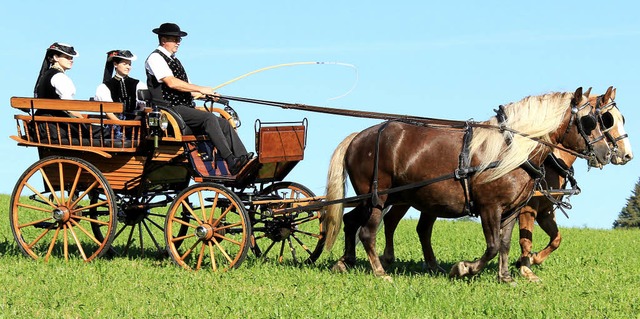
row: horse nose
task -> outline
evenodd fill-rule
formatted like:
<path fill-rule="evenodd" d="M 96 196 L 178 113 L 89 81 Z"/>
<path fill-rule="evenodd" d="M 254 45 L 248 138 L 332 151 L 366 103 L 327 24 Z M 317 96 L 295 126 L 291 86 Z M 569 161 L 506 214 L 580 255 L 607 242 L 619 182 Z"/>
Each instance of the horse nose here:
<path fill-rule="evenodd" d="M 625 162 L 628 162 L 632 160 L 633 159 L 633 155 L 631 154 L 626 154 L 624 157 Z"/>

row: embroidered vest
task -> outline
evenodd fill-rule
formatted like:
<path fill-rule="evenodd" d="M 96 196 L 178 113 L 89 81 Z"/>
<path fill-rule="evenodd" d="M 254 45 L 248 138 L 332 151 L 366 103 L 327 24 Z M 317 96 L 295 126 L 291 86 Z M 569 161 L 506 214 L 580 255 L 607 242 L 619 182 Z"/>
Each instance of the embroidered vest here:
<path fill-rule="evenodd" d="M 153 100 L 153 102 L 159 105 L 170 106 L 182 105 L 192 107 L 193 105 L 193 98 L 190 92 L 184 92 L 173 89 L 169 87 L 164 83 L 160 83 L 156 77 L 147 70 L 147 84 Z M 188 82 L 188 78 L 183 66 L 177 58 L 170 58 L 160 51 L 156 49 L 153 53 L 158 53 L 166 62 L 176 78 Z"/>
<path fill-rule="evenodd" d="M 135 111 L 137 107 L 136 90 L 137 85 L 140 81 L 126 76 L 123 80 L 119 80 L 114 77 L 104 82 L 104 83 L 110 91 L 113 102 L 120 102 L 124 104 L 123 111 L 123 119 L 131 119 L 135 118 Z"/>

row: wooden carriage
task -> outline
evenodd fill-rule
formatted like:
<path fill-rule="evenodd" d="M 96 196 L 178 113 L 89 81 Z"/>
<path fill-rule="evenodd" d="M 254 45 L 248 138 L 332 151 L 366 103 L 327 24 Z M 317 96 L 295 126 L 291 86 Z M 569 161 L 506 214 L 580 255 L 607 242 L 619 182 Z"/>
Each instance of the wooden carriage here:
<path fill-rule="evenodd" d="M 36 259 L 59 255 L 65 258 L 81 258 L 88 261 L 105 254 L 115 255 L 148 254 L 169 255 L 176 264 L 188 269 L 210 268 L 214 270 L 234 268 L 240 265 L 250 249 L 259 257 L 274 257 L 280 261 L 302 262 L 316 261 L 323 248 L 323 234 L 318 211 L 300 211 L 278 214 L 274 210 L 305 205 L 316 198 L 312 191 L 298 183 L 282 181 L 304 156 L 307 122 L 281 123 L 256 122 L 255 131 L 256 157 L 236 175 L 230 175 L 225 162 L 218 156 L 208 137 L 190 133 L 179 116 L 169 108 L 149 107 L 134 120 L 111 120 L 105 114 L 122 112 L 122 103 L 58 100 L 12 97 L 11 106 L 25 113 L 15 115 L 18 134 L 11 137 L 18 145 L 37 148 L 40 159 L 24 172 L 15 186 L 11 199 L 10 214 L 11 227 L 18 245 L 25 254 Z M 212 109 L 234 124 L 232 116 L 224 109 Z M 69 116 L 67 111 L 81 112 L 82 118 Z"/>

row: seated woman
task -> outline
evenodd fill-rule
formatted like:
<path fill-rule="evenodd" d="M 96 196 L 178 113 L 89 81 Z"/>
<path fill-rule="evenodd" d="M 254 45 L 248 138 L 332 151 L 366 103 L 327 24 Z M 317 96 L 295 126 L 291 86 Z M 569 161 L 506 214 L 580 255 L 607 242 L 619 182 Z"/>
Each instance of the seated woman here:
<path fill-rule="evenodd" d="M 123 103 L 123 112 L 118 114 L 107 113 L 107 116 L 111 119 L 130 120 L 139 118 L 136 114 L 145 107 L 144 102 L 137 100 L 137 90 L 146 89 L 146 84 L 136 79 L 129 77 L 132 66 L 132 61 L 136 61 L 136 56 L 128 50 L 112 50 L 107 53 L 107 58 L 104 71 L 103 82 L 96 88 L 95 101 L 115 102 L 119 102 Z M 121 139 L 123 133 L 118 125 L 113 128 L 115 139 Z"/>
<path fill-rule="evenodd" d="M 47 48 L 46 52 L 36 84 L 34 88 L 34 97 L 38 98 L 59 99 L 73 99 L 76 93 L 76 89 L 71 79 L 67 76 L 66 72 L 72 68 L 74 58 L 80 56 L 71 45 L 55 42 Z M 61 129 L 59 134 L 55 123 L 50 123 L 47 125 L 39 125 L 40 134 L 41 138 L 49 136 L 53 139 L 57 140 L 59 135 L 62 139 L 68 138 L 67 131 Z M 35 115 L 42 116 L 75 117 L 82 117 L 81 113 L 59 110 L 36 110 Z M 74 137 L 79 136 L 78 127 L 72 126 L 70 134 Z"/>

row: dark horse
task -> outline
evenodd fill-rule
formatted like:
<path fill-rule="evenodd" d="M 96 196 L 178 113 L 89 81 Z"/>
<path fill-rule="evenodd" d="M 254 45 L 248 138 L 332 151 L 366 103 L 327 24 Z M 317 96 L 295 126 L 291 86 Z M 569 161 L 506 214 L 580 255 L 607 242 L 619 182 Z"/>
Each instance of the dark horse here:
<path fill-rule="evenodd" d="M 333 153 L 329 169 L 326 200 L 330 202 L 343 198 L 347 173 L 357 194 L 372 194 L 371 198 L 360 201 L 354 209 L 344 216 L 345 253 L 334 266 L 335 270 L 344 271 L 355 263 L 356 234 L 360 227 L 359 238 L 363 244 L 375 275 L 387 277 L 375 249 L 375 235 L 382 218 L 382 209 L 390 205 L 411 206 L 422 212 L 418 226 L 425 262 L 433 270 L 439 269 L 430 241 L 432 227 L 437 217 L 458 218 L 471 214 L 480 216 L 487 248 L 481 258 L 473 262 L 465 261 L 457 263 L 450 271 L 450 275 L 456 277 L 476 274 L 497 255 L 500 244 L 500 230 L 502 213 L 512 211 L 527 201 L 531 195 L 537 177 L 536 172 L 552 149 L 549 145 L 561 143 L 563 147 L 581 153 L 590 152 L 592 165 L 605 165 L 609 160 L 610 150 L 595 119 L 594 110 L 580 87 L 573 93 L 552 93 L 539 96 L 531 96 L 503 107 L 499 115 L 481 123 L 468 123 L 474 130 L 471 138 L 470 130 L 435 124 L 392 121 L 371 127 L 344 140 Z M 330 250 L 338 236 L 343 218 L 343 203 L 326 206 L 322 225 L 327 232 L 326 249 Z M 434 181 L 423 186 L 413 187 L 390 193 L 384 191 L 422 181 Z M 468 156 L 461 156 L 461 151 L 465 153 L 468 148 Z"/>

